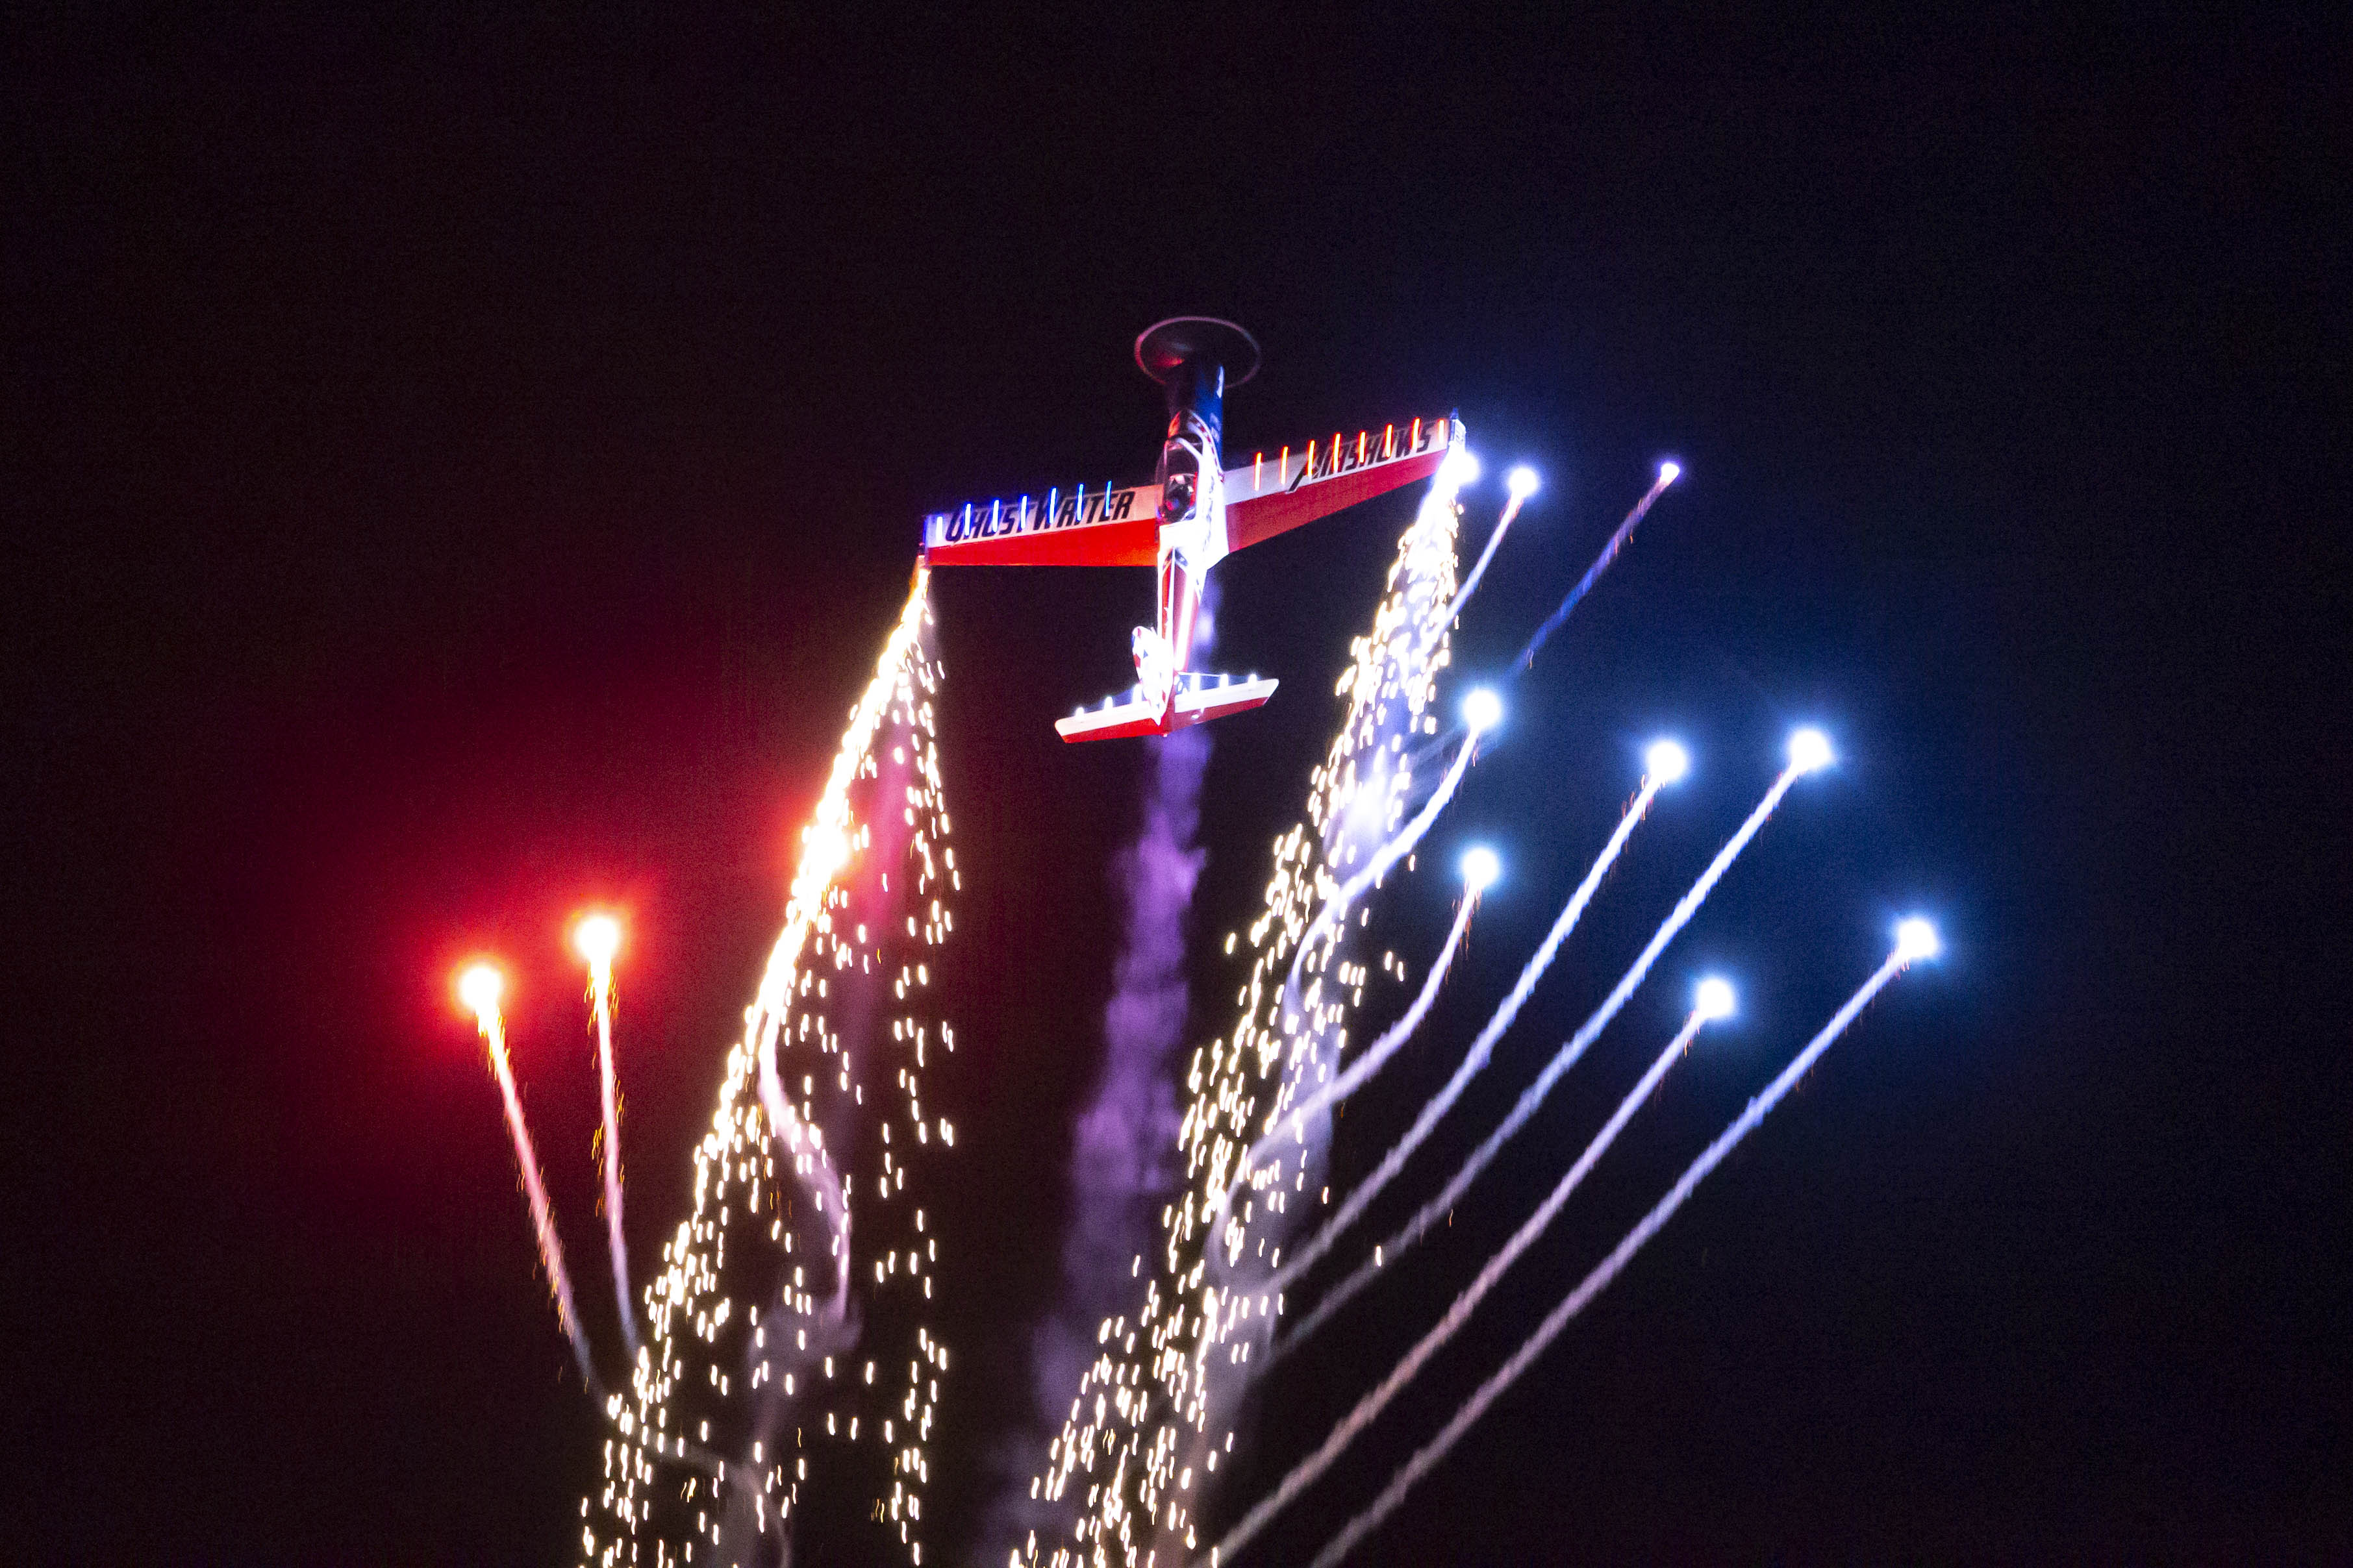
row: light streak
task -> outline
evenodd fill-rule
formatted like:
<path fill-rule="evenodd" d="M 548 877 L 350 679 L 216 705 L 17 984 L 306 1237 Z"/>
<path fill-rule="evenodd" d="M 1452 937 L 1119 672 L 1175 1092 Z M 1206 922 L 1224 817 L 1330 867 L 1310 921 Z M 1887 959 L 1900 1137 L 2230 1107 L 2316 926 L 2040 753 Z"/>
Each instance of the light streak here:
<path fill-rule="evenodd" d="M 1557 608 L 1537 630 L 1515 661 L 1514 668 L 1523 672 L 1531 666 L 1534 657 L 1551 635 L 1565 622 L 1580 600 L 1607 570 L 1657 499 L 1680 476 L 1680 468 L 1672 462 L 1662 464 L 1652 486 L 1640 499 L 1605 544 L 1599 555 Z"/>
<path fill-rule="evenodd" d="M 1237 1554 L 1269 1521 L 1322 1474 L 1463 1325 L 1506 1271 L 1539 1238 L 1583 1180 L 1704 1026 L 1719 1016 L 1710 1006 L 1697 1006 L 1547 1196 L 1456 1298 L 1441 1319 L 1410 1349 L 1383 1381 L 1366 1393 L 1314 1451 L 1300 1462 L 1229 1531 L 1212 1557 L 1219 1562 Z"/>
<path fill-rule="evenodd" d="M 524 1187 L 543 1266 L 548 1277 L 560 1323 L 568 1337 L 585 1384 L 601 1399 L 601 1389 L 575 1310 L 572 1289 L 540 1170 L 528 1132 L 508 1056 L 500 1004 L 503 987 L 502 975 L 491 965 L 478 963 L 465 970 L 458 981 L 459 998 L 474 1013 L 489 1060 L 501 1090 L 505 1115 Z"/>
<path fill-rule="evenodd" d="M 619 1107 L 612 1036 L 613 994 L 612 963 L 621 941 L 618 923 L 612 916 L 599 913 L 585 917 L 575 926 L 574 945 L 588 967 L 590 1002 L 598 1040 L 600 1095 L 602 1173 L 610 1261 L 620 1321 L 626 1342 L 633 1355 L 641 1342 L 629 1283 L 623 1211 L 623 1182 L 619 1149 Z"/>
<path fill-rule="evenodd" d="M 1533 471 L 1524 466 L 1512 470 L 1506 504 L 1470 574 L 1448 607 L 1445 619 L 1450 626 L 1458 620 L 1482 580 L 1483 575 L 1504 536 L 1527 498 L 1536 488 Z"/>
<path fill-rule="evenodd" d="M 1481 731 L 1474 726 L 1457 752 L 1456 758 L 1428 801 L 1413 819 L 1378 848 L 1364 867 L 1353 874 L 1328 896 L 1296 945 L 1292 974 L 1295 977 L 1309 960 L 1311 952 L 1317 941 L 1332 937 L 1359 899 L 1404 857 L 1412 852 L 1451 799 L 1474 755 Z"/>
<path fill-rule="evenodd" d="M 1303 1142 L 1307 1121 L 1357 1090 L 1380 1070 L 1412 1037 L 1430 1012 L 1457 954 L 1485 883 L 1480 882 L 1469 887 L 1448 936 L 1421 988 L 1405 1013 L 1344 1072 L 1280 1114 L 1280 1123 L 1289 1124 L 1291 1140 Z M 1280 1126 L 1271 1129 L 1240 1159 L 1235 1177 L 1214 1205 L 1212 1212 L 1221 1212 L 1236 1192 L 1248 1183 L 1251 1172 L 1264 1164 L 1283 1136 Z"/>
<path fill-rule="evenodd" d="M 1395 1175 L 1487 1062 L 1497 1041 L 1508 1028 L 1579 920 L 1636 827 L 1646 816 L 1664 781 L 1647 777 L 1604 847 L 1506 995 L 1475 1037 L 1449 1081 L 1425 1104 L 1408 1131 L 1369 1175 L 1359 1182 L 1332 1217 L 1285 1263 L 1275 1279 L 1279 1288 L 1293 1283 L 1335 1244 Z"/>
<path fill-rule="evenodd" d="M 1879 992 L 1921 952 L 1901 943 L 1773 1081 L 1685 1171 L 1666 1194 L 1545 1319 L 1519 1349 L 1473 1393 L 1432 1440 L 1412 1455 L 1371 1504 L 1356 1515 L 1315 1556 L 1310 1568 L 1332 1568 L 1398 1507 L 1410 1489 L 1432 1469 L 1488 1408 L 1545 1352 L 1565 1326 L 1612 1281 L 1633 1255 L 1662 1227 L 1696 1187 L 1779 1102 Z"/>
<path fill-rule="evenodd" d="M 1794 762 L 1778 775 L 1771 788 L 1676 905 L 1609 994 L 1548 1062 L 1502 1123 L 1478 1146 L 1437 1196 L 1425 1203 L 1399 1232 L 1376 1250 L 1375 1259 L 1393 1258 L 1419 1240 L 1457 1203 L 1504 1145 L 1536 1113 L 1549 1092 L 1608 1026 L 1642 983 L 1658 958 L 1682 931 L 1804 771 Z M 1322 1321 L 1366 1284 L 1377 1265 L 1361 1266 L 1320 1304 L 1314 1321 Z M 1293 1341 L 1309 1331 L 1310 1323 L 1303 1320 Z"/>

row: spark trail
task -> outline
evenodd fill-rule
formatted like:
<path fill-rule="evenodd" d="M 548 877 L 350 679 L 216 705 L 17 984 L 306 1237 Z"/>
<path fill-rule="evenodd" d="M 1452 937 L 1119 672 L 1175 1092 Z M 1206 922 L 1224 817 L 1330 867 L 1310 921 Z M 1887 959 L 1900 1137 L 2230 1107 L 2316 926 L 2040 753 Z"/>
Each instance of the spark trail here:
<path fill-rule="evenodd" d="M 536 1241 L 556 1304 L 559 1320 L 569 1339 L 585 1384 L 601 1397 L 601 1389 L 577 1316 L 572 1289 L 535 1153 L 529 1136 L 509 1059 L 499 1004 L 504 982 L 497 970 L 484 964 L 469 968 L 459 979 L 460 999 L 475 1013 L 489 1060 L 501 1089 L 506 1119 L 529 1204 Z"/>
<path fill-rule="evenodd" d="M 1306 1122 L 1362 1087 L 1411 1038 L 1430 1012 L 1458 952 L 1485 883 L 1467 887 L 1453 925 L 1420 990 L 1406 1012 L 1342 1074 L 1281 1114 L 1277 1124 L 1253 1144 L 1240 1161 L 1236 1176 L 1214 1206 L 1221 1211 L 1246 1183 L 1251 1171 L 1263 1164 L 1284 1136 L 1282 1124 L 1289 1124 L 1291 1142 L 1304 1141 Z"/>
<path fill-rule="evenodd" d="M 1681 468 L 1672 462 L 1662 463 L 1653 484 L 1641 497 L 1605 544 L 1600 553 L 1551 616 L 1540 626 L 1514 664 L 1515 670 L 1525 671 L 1543 645 L 1566 620 L 1581 599 L 1606 571 L 1654 502 L 1679 476 Z"/>
<path fill-rule="evenodd" d="M 1924 921 L 1908 921 L 1901 927 L 1895 950 L 1772 1082 L 1685 1171 L 1666 1194 L 1545 1319 L 1520 1348 L 1474 1392 L 1433 1439 L 1410 1457 L 1370 1505 L 1355 1516 L 1315 1556 L 1310 1568 L 1333 1568 L 1401 1503 L 1408 1491 L 1436 1466 L 1492 1405 L 1545 1351 L 1567 1324 L 1611 1283 L 1631 1257 L 1662 1226 L 1696 1187 L 1748 1132 L 1762 1121 L 1881 990 L 1913 961 L 1935 957 L 1937 948 L 1935 933 Z"/>
<path fill-rule="evenodd" d="M 921 1175 L 955 1142 L 954 1127 L 923 1103 L 925 1052 L 954 1049 L 954 1033 L 926 998 L 958 884 L 933 730 L 939 670 L 927 653 L 927 579 L 919 568 L 869 684 L 855 705 L 814 816 L 803 833 L 784 925 L 726 1063 L 712 1120 L 694 1153 L 691 1212 L 661 1250 L 661 1268 L 645 1292 L 644 1341 L 628 1389 L 610 1401 L 602 1482 L 584 1499 L 581 1564 L 700 1562 L 791 1562 L 814 1460 L 829 1496 L 872 1489 L 864 1521 L 839 1508 L 839 1528 L 867 1531 L 858 1545 L 822 1540 L 807 1549 L 871 1557 L 888 1531 L 902 1562 L 922 1563 L 921 1511 L 947 1348 L 927 1328 L 940 1245 L 923 1206 Z M 812 1280 L 797 1231 L 813 1206 L 828 1250 Z M 868 1204 L 855 1230 L 868 1255 L 852 1254 L 851 1194 Z"/>
<path fill-rule="evenodd" d="M 1279 1270 L 1273 1284 L 1286 1289 L 1327 1252 L 1395 1175 L 1483 1067 L 1580 918 L 1662 788 L 1683 778 L 1689 769 L 1686 753 L 1671 741 L 1655 743 L 1646 756 L 1647 772 L 1642 785 L 1602 849 L 1502 1003 L 1482 1028 L 1447 1083 L 1427 1102 L 1407 1132 L 1369 1175 L 1358 1183 L 1338 1210 Z"/>
<path fill-rule="evenodd" d="M 1502 1147 L 1536 1112 L 1550 1091 L 1607 1027 L 1639 988 L 1661 954 L 1683 930 L 1799 778 L 1829 763 L 1829 747 L 1817 731 L 1808 730 L 1792 739 L 1790 761 L 1757 806 L 1672 911 L 1609 994 L 1549 1061 L 1502 1123 L 1482 1142 L 1439 1194 L 1423 1205 L 1403 1229 L 1376 1250 L 1372 1260 L 1346 1279 L 1288 1339 L 1293 1345 L 1364 1288 L 1376 1271 L 1418 1240 L 1455 1205 Z"/>
<path fill-rule="evenodd" d="M 619 1108 L 612 1037 L 613 994 L 612 963 L 619 944 L 619 926 L 611 916 L 599 914 L 584 918 L 575 929 L 575 947 L 589 968 L 589 997 L 598 1040 L 601 1122 L 600 1132 L 604 1196 L 611 1267 L 620 1322 L 626 1342 L 633 1356 L 640 1342 L 629 1282 L 623 1216 L 623 1184 L 619 1148 Z"/>
<path fill-rule="evenodd" d="M 1705 989 L 1688 1018 L 1546 1199 L 1458 1296 L 1440 1321 L 1416 1343 L 1382 1382 L 1366 1394 L 1317 1449 L 1300 1463 L 1230 1531 L 1211 1556 L 1220 1562 L 1240 1552 L 1271 1520 L 1318 1478 L 1463 1325 L 1506 1271 L 1539 1238 L 1581 1182 L 1705 1025 L 1730 1014 L 1729 988 L 1720 983 Z"/>

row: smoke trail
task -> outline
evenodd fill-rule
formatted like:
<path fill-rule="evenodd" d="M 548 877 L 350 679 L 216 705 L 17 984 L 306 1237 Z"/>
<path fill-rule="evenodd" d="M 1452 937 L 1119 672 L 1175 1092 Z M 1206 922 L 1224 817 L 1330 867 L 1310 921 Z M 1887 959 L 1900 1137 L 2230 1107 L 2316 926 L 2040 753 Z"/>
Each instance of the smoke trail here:
<path fill-rule="evenodd" d="M 1608 568 L 1656 500 L 1679 475 L 1679 468 L 1672 463 L 1662 464 L 1654 483 L 1639 500 L 1608 541 L 1599 554 L 1552 616 L 1543 623 L 1515 661 L 1515 668 L 1523 672 L 1531 666 L 1534 657 L 1553 632 L 1564 623 L 1577 604 Z"/>
<path fill-rule="evenodd" d="M 1544 1352 L 1561 1330 L 1613 1280 L 1627 1262 L 1666 1222 L 1696 1186 L 1778 1103 L 1869 1003 L 1917 954 L 1899 946 L 1760 1096 L 1695 1160 L 1666 1194 L 1546 1319 L 1507 1362 L 1483 1383 L 1432 1440 L 1414 1454 L 1371 1504 L 1356 1515 L 1314 1559 L 1310 1568 L 1332 1568 L 1397 1508 L 1409 1489 L 1429 1472 L 1510 1384 Z"/>
<path fill-rule="evenodd" d="M 1680 901 L 1611 992 L 1564 1045 L 1519 1099 L 1510 1114 L 1478 1147 L 1437 1196 L 1423 1205 L 1403 1229 L 1375 1251 L 1375 1261 L 1361 1267 L 1328 1296 L 1285 1342 L 1286 1352 L 1364 1287 L 1384 1263 L 1415 1243 L 1452 1207 L 1502 1147 L 1535 1112 L 1553 1087 L 1570 1069 L 1631 997 L 1663 951 L 1697 911 L 1717 882 L 1767 820 L 1792 784 L 1809 769 L 1793 761 Z"/>
<path fill-rule="evenodd" d="M 1273 1283 L 1280 1289 L 1295 1281 L 1330 1248 L 1398 1172 L 1483 1066 L 1578 920 L 1665 782 L 1659 778 L 1646 778 L 1640 792 L 1504 999 L 1473 1041 L 1452 1077 L 1423 1108 L 1403 1138 L 1349 1194 L 1340 1208 L 1276 1274 Z"/>
<path fill-rule="evenodd" d="M 1240 1552 L 1271 1518 L 1316 1479 L 1460 1329 L 1499 1279 L 1542 1234 L 1588 1173 L 1713 1015 L 1696 1008 L 1546 1199 L 1458 1296 L 1440 1321 L 1413 1346 L 1382 1382 L 1366 1394 L 1317 1449 L 1300 1463 L 1230 1531 L 1212 1556 L 1219 1560 Z"/>
<path fill-rule="evenodd" d="M 1222 1210 L 1283 1136 L 1281 1126 L 1289 1122 L 1293 1141 L 1304 1141 L 1306 1121 L 1354 1092 L 1378 1072 L 1414 1034 L 1428 1015 L 1458 952 L 1478 902 L 1478 890 L 1467 890 L 1453 925 L 1422 987 L 1407 1011 L 1344 1072 L 1300 1103 L 1277 1113 L 1268 1131 L 1241 1157 L 1232 1182 L 1211 1207 L 1212 1214 Z"/>
<path fill-rule="evenodd" d="M 598 1037 L 600 1086 L 602 1166 L 610 1259 L 621 1326 L 627 1345 L 633 1356 L 641 1342 L 629 1285 L 623 1214 L 623 1184 L 618 1144 L 619 1131 L 618 1097 L 612 1038 L 613 994 L 609 948 L 602 947 L 590 956 L 590 999 Z M 607 920 L 592 938 L 586 921 L 580 937 L 584 945 L 596 944 L 612 927 Z"/>
<path fill-rule="evenodd" d="M 1127 906 L 1113 992 L 1104 1016 L 1105 1055 L 1100 1082 L 1076 1123 L 1069 1173 L 1073 1207 L 1062 1253 L 1060 1299 L 1031 1336 L 1034 1421 L 1007 1468 L 1030 1485 L 1000 1500 L 984 1561 L 1005 1561 L 1032 1531 L 1066 1532 L 1068 1508 L 1045 1496 L 1039 1478 L 1050 1466 L 1050 1445 L 1100 1352 L 1102 1330 L 1116 1318 L 1134 1315 L 1144 1296 L 1141 1258 L 1154 1248 L 1159 1210 L 1180 1183 L 1176 1153 L 1182 1114 L 1170 1061 L 1182 1041 L 1189 1005 L 1184 968 L 1186 921 L 1206 851 L 1197 847 L 1200 784 L 1212 746 L 1208 729 L 1194 727 L 1155 742 L 1140 831 L 1117 861 Z"/>
<path fill-rule="evenodd" d="M 576 1313 L 572 1289 L 536 1157 L 526 1127 L 508 1056 L 501 1016 L 494 1004 L 479 1009 L 478 1022 L 501 1094 L 505 1115 L 527 1195 L 537 1243 L 557 1306 L 559 1320 L 570 1341 L 584 1383 L 601 1401 L 602 1392 Z"/>

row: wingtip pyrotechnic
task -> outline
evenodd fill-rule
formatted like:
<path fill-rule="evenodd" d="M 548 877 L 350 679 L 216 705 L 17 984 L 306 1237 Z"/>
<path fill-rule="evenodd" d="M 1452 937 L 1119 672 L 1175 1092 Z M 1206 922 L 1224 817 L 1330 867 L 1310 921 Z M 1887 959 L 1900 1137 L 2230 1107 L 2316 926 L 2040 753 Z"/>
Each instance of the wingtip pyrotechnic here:
<path fill-rule="evenodd" d="M 1462 856 L 1460 865 L 1461 873 L 1469 890 L 1475 895 L 1482 892 L 1499 879 L 1502 869 L 1499 858 L 1486 846 L 1473 846 Z"/>
<path fill-rule="evenodd" d="M 1478 479 L 1481 474 L 1480 460 L 1466 447 L 1457 447 L 1441 463 L 1439 477 L 1440 483 L 1456 488 L 1466 487 Z"/>
<path fill-rule="evenodd" d="M 1837 759 L 1829 737 L 1820 729 L 1806 727 L 1797 731 L 1789 737 L 1788 752 L 1790 770 L 1798 773 L 1810 773 L 1831 766 Z"/>
<path fill-rule="evenodd" d="M 575 952 L 594 971 L 607 972 L 620 946 L 621 931 L 618 921 L 611 915 L 600 912 L 585 915 L 574 926 L 573 942 Z"/>
<path fill-rule="evenodd" d="M 1520 465 L 1511 469 L 1507 478 L 1508 492 L 1515 499 L 1523 500 L 1536 492 L 1540 486 L 1539 477 L 1531 466 Z"/>
<path fill-rule="evenodd" d="M 1664 460 L 1658 467 L 1658 482 L 1662 486 L 1671 484 L 1678 479 L 1682 471 L 1680 464 L 1672 460 Z"/>
<path fill-rule="evenodd" d="M 1504 715 L 1504 705 L 1498 694 L 1490 688 L 1481 687 L 1473 689 L 1463 699 L 1461 713 L 1465 722 L 1474 733 L 1484 733 L 1500 723 Z"/>
<path fill-rule="evenodd" d="M 1686 750 L 1676 741 L 1662 739 L 1646 749 L 1644 760 L 1647 779 L 1655 784 L 1665 785 L 1679 782 L 1688 775 L 1690 762 Z"/>
<path fill-rule="evenodd" d="M 1942 949 L 1941 936 L 1933 923 L 1926 918 L 1915 916 L 1900 921 L 1895 931 L 1897 955 L 1905 962 L 1933 959 L 1940 955 Z"/>
<path fill-rule="evenodd" d="M 1713 1022 L 1727 1018 L 1734 1015 L 1736 1005 L 1736 993 L 1729 982 L 1719 976 L 1708 976 L 1700 981 L 1695 990 L 1694 1014 L 1703 1021 Z"/>
<path fill-rule="evenodd" d="M 459 999 L 466 1010 L 473 1014 L 486 1031 L 496 1018 L 503 990 L 503 975 L 496 966 L 486 962 L 478 962 L 463 968 L 458 976 L 456 989 Z"/>

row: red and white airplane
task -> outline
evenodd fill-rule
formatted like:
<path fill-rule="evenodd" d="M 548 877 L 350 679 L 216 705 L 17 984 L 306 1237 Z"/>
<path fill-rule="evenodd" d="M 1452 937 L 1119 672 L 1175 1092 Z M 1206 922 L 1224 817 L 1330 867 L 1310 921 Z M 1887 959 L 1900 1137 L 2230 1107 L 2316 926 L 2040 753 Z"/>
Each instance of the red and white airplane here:
<path fill-rule="evenodd" d="M 1057 721 L 1066 742 L 1166 733 L 1265 703 L 1279 683 L 1195 670 L 1190 666 L 1196 613 L 1206 575 L 1227 554 L 1400 486 L 1430 477 L 1465 437 L 1451 415 L 1289 448 L 1229 470 L 1221 468 L 1222 399 L 1226 390 L 1250 380 L 1261 360 L 1255 340 L 1232 322 L 1182 316 L 1160 322 L 1137 338 L 1134 355 L 1141 369 L 1166 388 L 1170 418 L 1154 483 L 1091 492 L 976 503 L 923 519 L 923 555 L 933 565 L 1155 566 L 1158 576 L 1157 625 L 1134 628 L 1131 643 L 1139 682 L 1128 695 Z"/>

